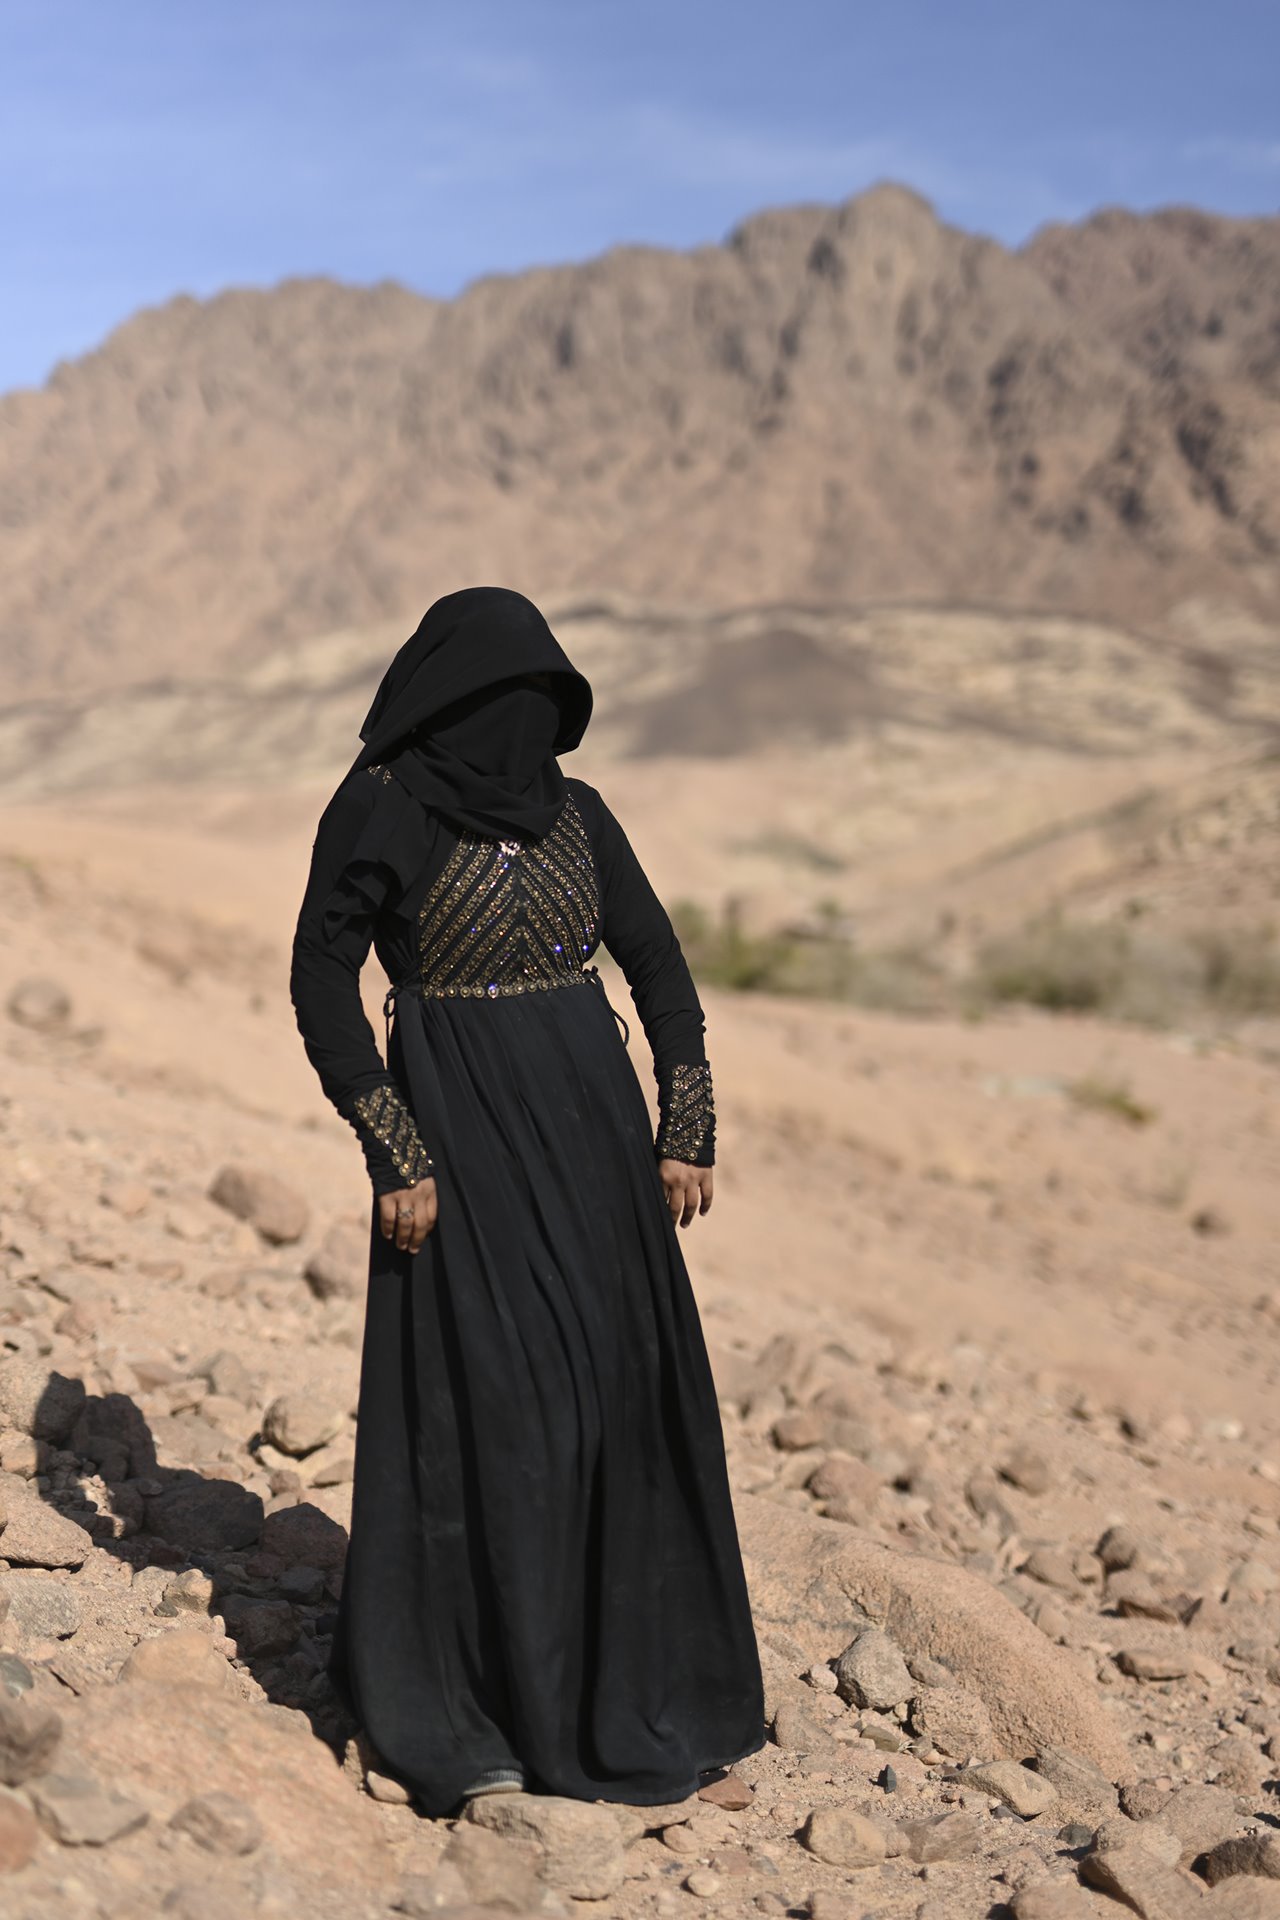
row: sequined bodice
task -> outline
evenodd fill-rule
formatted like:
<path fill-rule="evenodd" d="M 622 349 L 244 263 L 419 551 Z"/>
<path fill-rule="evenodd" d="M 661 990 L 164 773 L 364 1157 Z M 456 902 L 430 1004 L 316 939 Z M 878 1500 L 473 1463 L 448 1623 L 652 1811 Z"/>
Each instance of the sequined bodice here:
<path fill-rule="evenodd" d="M 571 793 L 551 831 L 536 842 L 496 841 L 464 832 L 426 897 L 418 914 L 418 947 L 423 993 L 434 996 L 495 997 L 574 984 L 585 979 L 584 964 L 597 942 L 600 917 L 599 886 L 591 843 Z"/>

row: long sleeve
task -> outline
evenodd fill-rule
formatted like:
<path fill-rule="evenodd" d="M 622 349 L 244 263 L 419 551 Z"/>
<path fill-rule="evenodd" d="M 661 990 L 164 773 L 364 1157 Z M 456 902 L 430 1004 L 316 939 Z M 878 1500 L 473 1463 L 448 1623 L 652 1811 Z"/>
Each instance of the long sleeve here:
<path fill-rule="evenodd" d="M 376 1195 L 408 1188 L 431 1171 L 431 1160 L 403 1095 L 382 1058 L 360 997 L 360 973 L 371 948 L 376 911 L 396 879 L 390 869 L 357 855 L 379 800 L 377 772 L 362 770 L 343 784 L 321 817 L 314 842 L 309 876 L 294 935 L 290 977 L 291 998 L 305 1050 L 326 1095 L 358 1136 Z M 335 889 L 341 907 L 334 910 Z"/>
<path fill-rule="evenodd" d="M 595 846 L 602 887 L 602 942 L 625 976 L 652 1052 L 660 1117 L 655 1148 L 658 1156 L 711 1167 L 715 1154 L 715 1117 L 713 1087 L 705 1050 L 705 1017 L 673 925 L 616 818 L 598 794 L 593 794 L 596 831 Z"/>

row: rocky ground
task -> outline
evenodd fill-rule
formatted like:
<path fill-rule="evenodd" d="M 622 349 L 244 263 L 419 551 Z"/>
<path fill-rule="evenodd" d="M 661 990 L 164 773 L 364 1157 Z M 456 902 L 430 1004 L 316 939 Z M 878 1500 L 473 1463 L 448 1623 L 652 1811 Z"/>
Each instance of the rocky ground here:
<path fill-rule="evenodd" d="M 465 1821 L 426 1820 L 339 1713 L 321 1669 L 342 1576 L 368 1221 L 359 1150 L 313 1086 L 283 998 L 280 930 L 291 895 L 256 917 L 257 945 L 221 923 L 231 854 L 210 838 L 204 859 L 154 866 L 155 919 L 64 862 L 8 861 L 0 952 L 0 1518 L 0 1911 L 19 1920 L 518 1914 L 809 1914 L 813 1920 L 1038 1920 L 1280 1914 L 1280 1274 L 1276 1273 L 1280 1104 L 1267 1050 L 1018 1014 L 970 1027 L 708 995 L 723 1134 L 718 1204 L 686 1239 L 712 1353 L 768 1688 L 769 1742 L 699 1801 L 645 1812 L 523 1796 L 487 1802 Z"/>

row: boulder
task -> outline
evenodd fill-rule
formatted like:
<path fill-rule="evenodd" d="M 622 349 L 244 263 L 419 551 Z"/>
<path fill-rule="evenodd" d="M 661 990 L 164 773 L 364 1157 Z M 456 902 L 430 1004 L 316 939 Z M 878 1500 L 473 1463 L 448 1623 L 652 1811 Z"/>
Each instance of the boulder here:
<path fill-rule="evenodd" d="M 1237 1875 L 1251 1876 L 1263 1879 L 1280 1880 L 1280 1832 L 1274 1830 L 1230 1839 L 1212 1848 L 1204 1858 L 1203 1873 L 1211 1886 Z"/>
<path fill-rule="evenodd" d="M 190 1628 L 174 1628 L 140 1641 L 127 1656 L 118 1673 L 117 1684 L 145 1683 L 205 1688 L 224 1694 L 238 1694 L 234 1670 L 204 1632 Z"/>
<path fill-rule="evenodd" d="M 758 1620 L 787 1626 L 815 1657 L 828 1653 L 860 1612 L 876 1618 L 909 1659 L 931 1658 L 945 1663 L 956 1681 L 983 1699 L 1000 1745 L 1011 1758 L 1029 1759 L 1048 1746 L 1062 1746 L 1094 1762 L 1112 1782 L 1131 1779 L 1134 1771 L 1123 1736 L 1090 1688 L 1082 1687 L 1078 1666 L 984 1580 L 956 1566 L 906 1553 L 864 1537 L 854 1529 L 797 1511 L 761 1496 L 742 1494 L 735 1501 L 739 1532 Z"/>
<path fill-rule="evenodd" d="M 57 1568 L 75 1569 L 85 1563 L 94 1543 L 85 1528 L 49 1504 L 22 1482 L 18 1482 L 6 1501 L 8 1516 L 0 1541 L 0 1552 L 14 1567 Z"/>
<path fill-rule="evenodd" d="M 911 1724 L 916 1734 L 928 1740 L 933 1749 L 947 1758 L 962 1763 L 999 1756 L 999 1744 L 985 1705 L 976 1693 L 960 1686 L 944 1685 L 928 1688 L 914 1699 L 911 1710 Z"/>
<path fill-rule="evenodd" d="M 279 1394 L 267 1407 L 263 1417 L 263 1435 L 270 1443 L 293 1457 L 301 1457 L 316 1450 L 334 1437 L 343 1426 L 344 1412 L 342 1408 L 307 1392 Z"/>
<path fill-rule="evenodd" d="M 802 1843 L 814 1857 L 830 1865 L 849 1868 L 866 1868 L 880 1865 L 886 1857 L 887 1841 L 884 1829 L 863 1813 L 847 1806 L 818 1808 L 809 1814 L 801 1833 Z"/>
<path fill-rule="evenodd" d="M 345 1562 L 347 1535 L 346 1530 L 313 1502 L 305 1501 L 278 1509 L 267 1516 L 262 1531 L 261 1547 L 290 1566 L 303 1565 L 328 1572 L 341 1568 Z"/>
<path fill-rule="evenodd" d="M 232 1164 L 221 1168 L 210 1186 L 209 1198 L 239 1218 L 248 1221 L 264 1239 L 273 1244 L 286 1244 L 298 1241 L 306 1230 L 310 1212 L 302 1195 L 279 1179 L 258 1169 Z"/>
<path fill-rule="evenodd" d="M 177 1546 L 196 1553 L 219 1549 L 232 1551 L 255 1544 L 264 1530 L 264 1510 L 261 1497 L 232 1481 L 206 1478 L 192 1470 L 175 1473 L 169 1484 L 146 1500 L 145 1521 L 147 1530 Z"/>
<path fill-rule="evenodd" d="M 625 1855 L 620 1827 L 610 1807 L 556 1796 L 516 1793 L 478 1797 L 468 1802 L 463 1818 L 511 1841 L 534 1841 L 540 1850 L 541 1874 L 547 1885 L 575 1899 L 604 1900 L 618 1889 L 624 1877 Z"/>
<path fill-rule="evenodd" d="M 1032 1818 L 1048 1812 L 1057 1806 L 1057 1791 L 1048 1778 L 1011 1759 L 1000 1759 L 964 1768 L 957 1776 L 959 1784 L 989 1795 L 1023 1818 Z"/>
<path fill-rule="evenodd" d="M 3 1609 L 5 1617 L 31 1636 L 44 1639 L 68 1638 L 77 1632 L 81 1618 L 79 1597 L 68 1581 L 51 1579 L 45 1570 L 15 1569 L 0 1575 L 0 1590 L 8 1604 Z"/>
<path fill-rule="evenodd" d="M 16 1354 L 0 1358 L 0 1424 L 36 1438 L 61 1443 L 69 1434 L 86 1399 L 86 1390 L 82 1381 L 50 1369 L 43 1361 Z"/>
<path fill-rule="evenodd" d="M 193 1798 L 218 1793 L 252 1806 L 280 1866 L 306 1886 L 323 1889 L 324 1911 L 336 1910 L 335 1890 L 348 1889 L 362 1911 L 390 1898 L 398 1879 L 394 1855 L 334 1761 L 332 1750 L 311 1732 L 303 1716 L 243 1702 L 211 1687 L 161 1682 L 91 1689 L 77 1704 L 75 1735 L 77 1763 L 147 1808 L 156 1823 L 167 1823 Z M 307 1901 L 298 1897 L 297 1912 L 307 1911 Z"/>
<path fill-rule="evenodd" d="M 851 1704 L 875 1710 L 888 1710 L 903 1704 L 915 1693 L 915 1686 L 900 1649 L 886 1634 L 870 1627 L 857 1635 L 841 1654 L 836 1666 L 837 1690 L 841 1699 Z"/>

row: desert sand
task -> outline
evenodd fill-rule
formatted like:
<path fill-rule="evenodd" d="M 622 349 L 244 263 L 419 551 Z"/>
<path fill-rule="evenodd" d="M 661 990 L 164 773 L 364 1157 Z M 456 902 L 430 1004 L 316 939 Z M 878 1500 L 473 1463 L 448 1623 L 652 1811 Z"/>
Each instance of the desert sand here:
<path fill-rule="evenodd" d="M 0 716 L 1 1005 L 0 1351 L 0 1903 L 16 1919 L 471 1914 L 808 1914 L 815 1920 L 1275 1913 L 1280 1752 L 1280 1099 L 1275 1021 L 1206 1019 L 1158 1028 L 999 1006 L 968 1019 L 705 988 L 721 1140 L 715 1207 L 684 1238 L 711 1349 L 767 1681 L 770 1740 L 709 1798 L 646 1813 L 517 1795 L 460 1822 L 425 1820 L 336 1708 L 321 1671 L 346 1536 L 369 1203 L 359 1149 L 312 1079 L 287 1003 L 288 944 L 314 825 L 393 633 L 351 630 L 279 653 L 254 682 L 175 688 L 153 733 L 155 690 L 68 706 L 35 736 L 29 709 Z M 1274 902 L 1277 771 L 1267 751 L 1268 658 L 1212 699 L 1188 660 L 1094 625 L 885 608 L 839 618 L 783 609 L 719 622 L 617 605 L 561 625 L 597 685 L 600 723 L 579 769 L 605 789 L 666 899 L 741 903 L 754 924 L 803 923 L 826 894 L 867 940 L 926 939 L 955 950 L 1053 900 L 1105 918 L 1140 890 L 1156 926 L 1254 925 Z M 757 723 L 778 695 L 777 650 L 795 666 L 789 725 L 770 747 Z M 210 1195 L 227 1168 L 254 1172 L 236 1213 Z M 707 751 L 675 721 L 700 703 L 721 727 Z M 379 1034 L 381 983 L 369 964 L 366 1007 Z M 830 713 L 833 661 L 851 702 Z M 266 790 L 272 826 L 250 827 Z"/>

